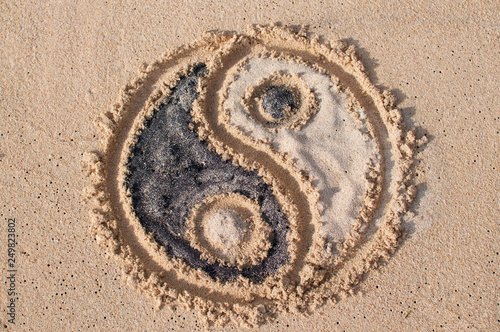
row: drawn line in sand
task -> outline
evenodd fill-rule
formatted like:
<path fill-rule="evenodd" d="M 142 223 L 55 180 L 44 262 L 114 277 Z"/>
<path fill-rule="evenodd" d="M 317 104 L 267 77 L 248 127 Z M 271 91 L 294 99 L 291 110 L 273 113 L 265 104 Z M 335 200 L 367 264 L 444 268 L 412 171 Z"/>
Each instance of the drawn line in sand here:
<path fill-rule="evenodd" d="M 340 42 L 324 42 L 302 31 L 295 32 L 286 27 L 251 27 L 246 34 L 209 32 L 197 41 L 166 54 L 158 61 L 142 69 L 139 77 L 125 87 L 118 103 L 102 116 L 103 151 L 85 154 L 84 163 L 93 183 L 85 192 L 92 203 L 93 229 L 99 242 L 123 263 L 126 279 L 156 299 L 158 305 L 181 303 L 195 310 L 210 323 L 224 324 L 230 321 L 251 326 L 261 324 L 281 311 L 306 313 L 327 302 L 333 302 L 350 293 L 366 273 L 388 258 L 399 243 L 402 219 L 416 193 L 412 170 L 415 146 L 419 143 L 413 131 L 406 131 L 393 97 L 371 84 L 353 47 Z"/>

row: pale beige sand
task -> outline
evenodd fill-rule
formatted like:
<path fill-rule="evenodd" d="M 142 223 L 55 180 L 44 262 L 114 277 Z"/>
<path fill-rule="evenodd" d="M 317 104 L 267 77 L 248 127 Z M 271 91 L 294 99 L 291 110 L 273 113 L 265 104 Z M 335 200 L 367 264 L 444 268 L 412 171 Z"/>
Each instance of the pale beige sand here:
<path fill-rule="evenodd" d="M 359 289 L 365 295 L 348 297 L 335 305 L 326 305 L 309 317 L 282 314 L 261 330 L 348 330 L 452 330 L 497 330 L 500 326 L 498 217 L 499 213 L 499 131 L 498 92 L 499 6 L 490 4 L 409 6 L 393 3 L 377 6 L 342 3 L 327 5 L 315 1 L 301 4 L 277 3 L 215 5 L 198 2 L 187 5 L 141 6 L 50 4 L 44 5 L 2 4 L 0 107 L 2 118 L 0 125 L 0 171 L 2 183 L 1 231 L 7 248 L 6 218 L 17 219 L 18 245 L 17 289 L 19 296 L 15 328 L 6 322 L 7 288 L 3 288 L 1 322 L 11 330 L 201 330 L 192 312 L 183 309 L 155 311 L 151 298 L 123 284 L 119 264 L 105 256 L 88 229 L 87 207 L 81 204 L 80 193 L 86 182 L 79 165 L 83 152 L 100 148 L 92 121 L 116 100 L 117 92 L 136 75 L 136 69 L 142 61 L 153 61 L 168 48 L 190 42 L 204 30 L 213 29 L 242 31 L 247 24 L 280 21 L 286 24 L 310 24 L 312 31 L 329 39 L 352 38 L 350 42 L 361 48 L 361 57 L 373 82 L 395 89 L 406 123 L 421 126 L 431 140 L 422 152 L 418 171 L 419 195 L 413 208 L 416 215 L 408 220 L 408 236 L 394 257 L 376 273 L 371 273 Z M 7 257 L 1 256 L 2 275 L 6 275 Z"/>
<path fill-rule="evenodd" d="M 326 75 L 314 72 L 312 68 L 297 64 L 291 66 L 288 62 L 269 59 L 252 59 L 248 65 L 249 69 L 239 73 L 238 79 L 230 86 L 224 106 L 230 109 L 230 123 L 236 126 L 253 139 L 269 142 L 276 151 L 290 155 L 297 162 L 297 167 L 307 172 L 319 194 L 318 207 L 320 213 L 321 231 L 336 240 L 341 239 L 348 232 L 358 216 L 364 194 L 366 183 L 365 174 L 369 172 L 369 164 L 374 165 L 380 163 L 378 147 L 375 141 L 364 136 L 350 113 L 354 113 L 360 118 L 366 119 L 366 113 L 358 106 L 353 110 L 349 107 L 348 98 L 342 93 L 334 93 L 334 84 Z M 266 77 L 285 70 L 297 76 L 296 80 L 313 88 L 319 102 L 308 109 L 316 109 L 313 120 L 307 121 L 307 126 L 301 130 L 282 128 L 274 132 L 268 130 L 251 116 L 240 102 L 246 86 L 257 84 L 251 80 L 252 74 Z M 360 127 L 365 132 L 369 132 L 360 119 Z"/>

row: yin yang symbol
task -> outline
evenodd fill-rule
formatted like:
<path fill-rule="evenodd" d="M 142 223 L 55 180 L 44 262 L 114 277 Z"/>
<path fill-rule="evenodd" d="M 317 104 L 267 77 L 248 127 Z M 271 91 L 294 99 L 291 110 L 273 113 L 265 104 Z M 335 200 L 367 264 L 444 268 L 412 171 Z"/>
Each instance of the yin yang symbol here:
<path fill-rule="evenodd" d="M 415 139 L 414 132 L 405 130 L 393 97 L 375 87 L 370 81 L 353 47 L 341 42 L 326 42 L 305 32 L 278 26 L 255 26 L 243 34 L 216 32 L 206 33 L 197 41 L 166 54 L 156 62 L 142 68 L 138 78 L 126 86 L 118 103 L 101 117 L 103 150 L 87 154 L 84 160 L 93 182 L 86 192 L 93 204 L 91 213 L 96 239 L 122 262 L 127 279 L 162 305 L 182 304 L 196 311 L 210 323 L 224 324 L 230 321 L 252 326 L 260 324 L 281 311 L 306 312 L 327 302 L 334 302 L 351 293 L 366 274 L 388 258 L 399 244 L 402 219 L 416 193 L 412 180 Z"/>

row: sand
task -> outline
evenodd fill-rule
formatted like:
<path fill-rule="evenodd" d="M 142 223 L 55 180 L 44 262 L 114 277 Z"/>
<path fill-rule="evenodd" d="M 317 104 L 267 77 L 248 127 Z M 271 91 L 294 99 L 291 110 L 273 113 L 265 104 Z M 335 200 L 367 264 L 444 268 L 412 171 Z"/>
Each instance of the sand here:
<path fill-rule="evenodd" d="M 429 143 L 415 146 L 419 153 L 415 175 L 416 199 L 403 221 L 404 231 L 394 254 L 381 266 L 347 288 L 352 294 L 312 310 L 310 317 L 280 310 L 260 328 L 266 330 L 302 330 L 313 323 L 317 330 L 412 330 L 417 326 L 423 329 L 494 330 L 499 327 L 498 270 L 498 160 L 498 96 L 495 87 L 498 51 L 498 6 L 485 3 L 470 8 L 466 5 L 438 5 L 433 8 L 385 5 L 381 7 L 345 4 L 316 6 L 309 4 L 276 4 L 272 11 L 262 6 L 231 5 L 231 18 L 222 22 L 218 16 L 227 17 L 229 7 L 198 6 L 174 7 L 76 7 L 72 5 L 48 7 L 3 5 L 2 14 L 5 56 L 2 60 L 1 91 L 2 114 L 0 154 L 4 185 L 2 214 L 6 248 L 13 227 L 8 228 L 8 218 L 15 219 L 17 237 L 15 285 L 17 296 L 15 325 L 7 321 L 10 281 L 6 283 L 2 304 L 5 313 L 2 322 L 8 330 L 86 329 L 175 330 L 203 329 L 196 305 L 188 309 L 174 304 L 188 301 L 190 294 L 170 294 L 177 300 L 164 306 L 149 295 L 164 276 L 141 276 L 142 260 L 128 257 L 131 269 L 122 274 L 124 264 L 104 253 L 121 254 L 117 248 L 105 249 L 97 243 L 107 243 L 92 230 L 87 202 L 82 202 L 81 190 L 89 184 L 80 163 L 86 152 L 101 149 L 105 130 L 94 127 L 94 119 L 112 106 L 124 85 L 137 77 L 135 69 L 142 61 L 155 61 L 167 48 L 174 49 L 182 43 L 190 43 L 204 31 L 214 29 L 243 33 L 248 24 L 280 21 L 287 24 L 311 24 L 310 32 L 332 41 L 343 38 L 356 47 L 369 79 L 381 90 L 392 89 L 406 128 L 417 127 L 416 137 L 428 137 Z M 233 329 L 250 320 L 236 317 L 226 328 Z M 385 95 L 383 108 L 392 109 L 393 102 Z M 9 277 L 7 255 L 2 260 L 5 275 Z M 138 234 L 139 230 L 132 227 L 119 234 Z M 279 201 L 286 204 L 288 195 L 277 195 Z M 139 285 L 139 291 L 129 285 Z"/>

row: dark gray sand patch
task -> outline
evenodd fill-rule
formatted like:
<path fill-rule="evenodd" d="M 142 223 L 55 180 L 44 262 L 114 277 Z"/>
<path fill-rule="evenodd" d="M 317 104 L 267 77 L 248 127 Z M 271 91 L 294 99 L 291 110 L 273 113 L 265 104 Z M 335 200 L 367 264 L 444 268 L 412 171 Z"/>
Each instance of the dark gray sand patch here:
<path fill-rule="evenodd" d="M 262 98 L 262 107 L 265 112 L 269 114 L 272 118 L 276 119 L 280 119 L 284 117 L 286 113 L 292 110 L 296 109 L 296 105 L 293 91 L 290 90 L 285 87 L 275 86 L 271 86 L 266 92 Z"/>
<path fill-rule="evenodd" d="M 189 127 L 191 120 L 191 109 L 193 102 L 198 96 L 197 88 L 199 78 L 206 74 L 206 66 L 200 63 L 186 76 L 182 77 L 172 90 L 171 94 L 158 108 L 147 122 L 132 151 L 128 167 L 130 174 L 127 180 L 127 186 L 131 191 L 134 211 L 145 230 L 152 235 L 158 243 L 165 247 L 170 255 L 182 259 L 193 268 L 201 269 L 213 277 L 224 281 L 231 280 L 240 275 L 258 283 L 277 271 L 279 267 L 287 263 L 287 235 L 289 223 L 271 189 L 255 172 L 243 170 L 230 162 L 226 162 L 217 154 L 209 150 L 207 144 L 200 141 L 198 137 Z M 240 194 L 259 202 L 263 218 L 273 229 L 271 240 L 272 246 L 262 264 L 239 270 L 235 267 L 221 265 L 217 263 L 210 264 L 201 258 L 199 251 L 191 247 L 185 236 L 185 222 L 194 207 L 208 197 L 232 192 Z"/>

